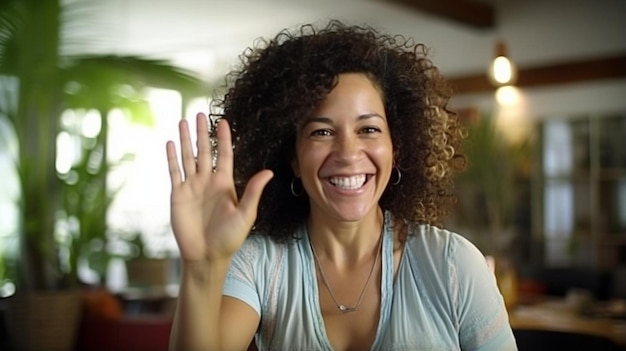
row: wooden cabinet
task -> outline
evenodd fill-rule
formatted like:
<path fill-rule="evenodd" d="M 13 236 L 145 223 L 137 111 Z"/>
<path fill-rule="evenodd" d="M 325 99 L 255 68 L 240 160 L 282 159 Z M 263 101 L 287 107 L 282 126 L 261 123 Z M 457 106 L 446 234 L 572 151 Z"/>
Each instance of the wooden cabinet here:
<path fill-rule="evenodd" d="M 611 114 L 578 116 L 569 118 L 548 118 L 538 124 L 538 144 L 533 196 L 533 225 L 536 238 L 541 244 L 541 255 L 546 266 L 591 266 L 601 268 L 608 268 L 626 264 L 626 111 Z"/>

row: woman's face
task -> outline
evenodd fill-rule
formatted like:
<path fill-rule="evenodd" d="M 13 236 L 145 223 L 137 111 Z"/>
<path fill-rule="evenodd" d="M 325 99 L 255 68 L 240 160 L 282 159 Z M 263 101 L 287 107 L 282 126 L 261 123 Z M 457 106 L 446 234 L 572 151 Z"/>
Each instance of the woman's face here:
<path fill-rule="evenodd" d="M 309 197 L 312 215 L 318 218 L 327 218 L 342 221 L 356 221 L 376 212 L 379 200 L 382 195 L 389 180 L 393 164 L 393 146 L 382 99 L 378 89 L 366 75 L 355 73 L 339 74 L 337 85 L 313 112 L 310 116 L 304 119 L 299 126 L 296 142 L 296 158 L 293 163 L 295 175 L 301 178 L 303 186 Z"/>

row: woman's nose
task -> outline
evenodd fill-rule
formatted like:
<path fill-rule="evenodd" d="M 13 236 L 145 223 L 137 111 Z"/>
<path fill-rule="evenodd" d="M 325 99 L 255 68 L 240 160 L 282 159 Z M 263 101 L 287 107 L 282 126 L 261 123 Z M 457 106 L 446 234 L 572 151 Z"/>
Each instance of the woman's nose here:
<path fill-rule="evenodd" d="M 337 158 L 344 160 L 350 160 L 358 158 L 360 154 L 361 148 L 358 138 L 351 136 L 341 136 L 336 139 L 335 145 L 334 152 Z"/>

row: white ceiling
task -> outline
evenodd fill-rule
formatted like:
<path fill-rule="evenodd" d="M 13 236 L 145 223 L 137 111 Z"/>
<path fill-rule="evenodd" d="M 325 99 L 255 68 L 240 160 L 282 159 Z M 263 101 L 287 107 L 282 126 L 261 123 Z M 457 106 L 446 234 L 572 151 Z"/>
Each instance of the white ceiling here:
<path fill-rule="evenodd" d="M 127 54 L 137 54 L 166 59 L 185 68 L 193 70 L 206 79 L 220 77 L 237 61 L 237 56 L 257 38 L 272 36 L 281 29 L 299 24 L 336 18 L 352 23 L 373 25 L 390 32 L 406 35 L 431 47 L 432 59 L 446 75 L 474 74 L 483 71 L 493 54 L 493 45 L 496 38 L 506 38 L 511 56 L 522 66 L 576 59 L 626 51 L 626 22 L 622 19 L 626 11 L 626 0 L 490 0 L 496 8 L 498 26 L 487 30 L 475 28 L 394 4 L 388 0 L 246 0 L 65 0 L 66 3 L 78 3 L 86 17 L 73 17 L 65 36 L 71 44 L 66 47 L 67 51 Z"/>

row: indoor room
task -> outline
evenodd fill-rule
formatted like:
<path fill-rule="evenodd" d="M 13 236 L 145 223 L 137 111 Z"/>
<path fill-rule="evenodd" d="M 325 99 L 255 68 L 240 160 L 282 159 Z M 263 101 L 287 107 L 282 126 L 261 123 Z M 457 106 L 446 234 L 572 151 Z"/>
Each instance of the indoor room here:
<path fill-rule="evenodd" d="M 285 29 L 296 31 L 303 24 L 320 25 L 334 19 L 352 25 L 374 27 L 412 45 L 423 44 L 426 56 L 442 77 L 451 96 L 444 110 L 458 124 L 463 143 L 452 151 L 462 155 L 462 171 L 441 172 L 452 188 L 450 212 L 433 222 L 427 216 L 417 221 L 456 233 L 478 249 L 498 291 L 518 350 L 609 350 L 626 350 L 626 21 L 626 2 L 619 0 L 518 0 L 325 0 L 313 1 L 291 0 L 8 0 L 0 2 L 0 350 L 168 351 L 185 264 L 172 227 L 172 170 L 173 150 L 182 150 L 176 161 L 186 169 L 179 128 L 181 119 L 190 130 L 189 145 L 212 144 L 209 173 L 218 170 L 218 125 L 225 114 L 221 102 L 233 82 L 231 72 L 239 72 L 244 56 Z M 341 312 L 355 312 L 377 271 L 378 253 L 364 271 L 367 278 L 355 307 L 338 303 L 328 281 L 311 240 L 313 271 Z M 388 187 L 414 179 L 407 168 L 393 166 Z M 311 196 L 303 176 L 301 192 L 288 184 L 282 188 L 300 201 Z M 270 349 L 262 332 L 258 332 L 247 350 Z M 327 349 L 359 349 L 339 346 L 328 329 Z M 372 332 L 372 349 L 384 349 L 380 335 Z M 427 155 L 426 150 L 404 149 L 392 154 Z M 247 158 L 261 158 L 272 150 L 271 144 Z M 205 113 L 207 123 L 197 122 L 196 114 Z M 196 154 L 195 173 L 203 168 Z M 194 130 L 207 127 L 207 138 Z M 383 285 L 382 278 L 370 288 Z"/>

